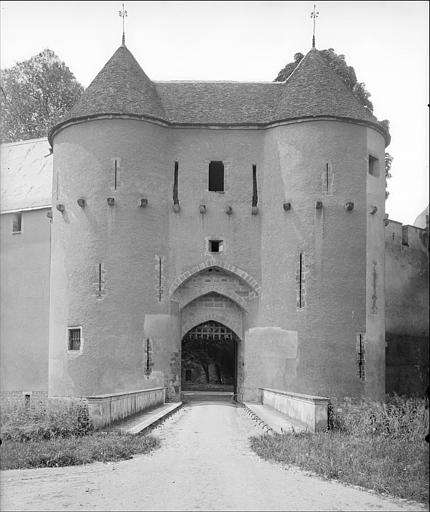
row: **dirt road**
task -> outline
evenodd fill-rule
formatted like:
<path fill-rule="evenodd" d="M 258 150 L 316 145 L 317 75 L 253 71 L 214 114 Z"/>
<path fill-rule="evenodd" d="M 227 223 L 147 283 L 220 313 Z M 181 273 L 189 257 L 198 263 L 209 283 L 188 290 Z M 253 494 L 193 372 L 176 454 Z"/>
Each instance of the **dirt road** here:
<path fill-rule="evenodd" d="M 427 510 L 423 506 L 385 498 L 375 494 L 328 481 L 262 460 L 249 449 L 249 436 L 261 433 L 261 429 L 246 413 L 244 409 L 227 402 L 191 402 L 152 432 L 161 439 L 161 448 L 149 455 L 138 456 L 131 460 L 110 464 L 98 463 L 90 465 L 53 469 L 20 470 L 2 471 L 1 476 L 1 510 L 308 510 L 363 510 L 386 511 Z"/>

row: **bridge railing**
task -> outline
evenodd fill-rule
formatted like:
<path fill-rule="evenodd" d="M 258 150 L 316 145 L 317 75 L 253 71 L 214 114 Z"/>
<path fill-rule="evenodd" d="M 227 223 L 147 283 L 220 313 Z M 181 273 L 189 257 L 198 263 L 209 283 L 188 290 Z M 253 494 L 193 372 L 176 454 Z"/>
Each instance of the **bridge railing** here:
<path fill-rule="evenodd" d="M 90 418 L 95 428 L 100 428 L 109 425 L 114 422 L 120 420 L 154 406 L 165 403 L 166 391 L 166 387 L 159 387 L 149 389 L 118 393 L 88 396 L 86 397 Z"/>
<path fill-rule="evenodd" d="M 327 429 L 328 425 L 328 408 L 329 398 L 298 393 L 268 388 L 259 388 L 259 395 L 261 403 L 277 410 L 306 427 L 310 432 L 314 432 Z"/>

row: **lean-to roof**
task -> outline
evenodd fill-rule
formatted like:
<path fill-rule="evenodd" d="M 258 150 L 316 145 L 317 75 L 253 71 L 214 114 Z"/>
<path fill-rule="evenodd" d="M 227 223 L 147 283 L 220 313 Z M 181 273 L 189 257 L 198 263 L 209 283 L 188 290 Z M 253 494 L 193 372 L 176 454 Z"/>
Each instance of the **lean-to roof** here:
<path fill-rule="evenodd" d="M 50 153 L 50 146 L 46 137 L 18 142 L 1 144 L 0 148 L 1 164 L 1 190 L 0 211 L 4 213 L 10 211 L 32 209 L 51 206 L 53 159 Z"/>

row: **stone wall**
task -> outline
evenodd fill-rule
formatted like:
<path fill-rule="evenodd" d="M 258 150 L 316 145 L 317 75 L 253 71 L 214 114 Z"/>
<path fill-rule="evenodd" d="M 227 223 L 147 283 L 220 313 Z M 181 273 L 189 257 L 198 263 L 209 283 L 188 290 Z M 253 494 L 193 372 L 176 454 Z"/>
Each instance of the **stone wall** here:
<path fill-rule="evenodd" d="M 429 319 L 428 315 L 429 303 L 428 230 L 405 225 L 391 220 L 385 230 L 386 257 L 385 262 L 386 310 L 386 391 L 409 395 L 423 395 L 428 385 L 429 365 Z"/>

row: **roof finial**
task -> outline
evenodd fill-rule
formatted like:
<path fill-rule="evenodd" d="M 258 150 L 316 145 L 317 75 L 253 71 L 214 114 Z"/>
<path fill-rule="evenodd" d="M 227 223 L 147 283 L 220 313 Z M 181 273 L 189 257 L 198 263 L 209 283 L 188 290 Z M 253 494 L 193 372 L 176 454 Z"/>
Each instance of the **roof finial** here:
<path fill-rule="evenodd" d="M 124 8 L 124 2 L 122 5 L 122 10 L 119 11 L 119 16 L 122 17 L 123 28 L 122 41 L 122 45 L 125 46 L 125 17 L 127 17 L 127 12 Z"/>
<path fill-rule="evenodd" d="M 310 16 L 313 20 L 313 33 L 312 44 L 312 48 L 315 49 L 315 28 L 316 18 L 318 17 L 319 13 L 320 12 L 316 11 L 316 6 L 314 3 L 314 9 Z"/>

